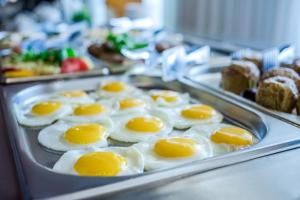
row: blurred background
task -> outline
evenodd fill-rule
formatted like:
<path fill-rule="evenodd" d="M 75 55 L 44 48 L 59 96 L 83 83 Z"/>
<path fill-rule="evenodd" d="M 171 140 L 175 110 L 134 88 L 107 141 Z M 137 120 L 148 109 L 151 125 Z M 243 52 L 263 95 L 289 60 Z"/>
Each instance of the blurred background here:
<path fill-rule="evenodd" d="M 164 0 L 63 0 L 56 1 L 52 0 L 45 1 L 39 0 L 0 0 L 0 29 L 5 30 L 25 32 L 31 32 L 61 28 L 62 22 L 71 23 L 85 21 L 88 25 L 93 27 L 103 25 L 113 18 L 126 16 L 132 19 L 150 17 L 157 27 L 165 27 L 168 31 L 180 32 L 186 35 L 198 37 L 213 43 L 222 43 L 222 45 L 230 47 L 232 44 L 261 49 L 290 43 L 295 45 L 297 54 L 300 52 L 299 22 L 299 15 L 298 9 L 300 6 L 300 0 L 229 0 L 225 1 L 221 0 L 174 0 L 170 1 Z"/>

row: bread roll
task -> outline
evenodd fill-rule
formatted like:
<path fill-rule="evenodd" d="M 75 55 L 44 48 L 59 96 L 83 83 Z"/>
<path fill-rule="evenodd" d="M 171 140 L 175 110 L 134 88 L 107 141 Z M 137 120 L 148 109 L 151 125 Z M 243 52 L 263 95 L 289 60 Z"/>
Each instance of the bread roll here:
<path fill-rule="evenodd" d="M 277 76 L 266 79 L 260 83 L 256 94 L 256 102 L 264 107 L 283 112 L 291 113 L 294 108 L 296 103 L 296 99 L 298 98 L 298 91 L 295 82 L 291 79 L 286 77 L 280 76 Z"/>
<path fill-rule="evenodd" d="M 222 85 L 223 89 L 232 92 L 236 94 L 241 94 L 244 90 L 256 87 L 257 83 L 259 79 L 259 71 L 257 67 L 254 63 L 247 61 L 233 61 L 230 66 L 226 67 L 222 72 Z"/>

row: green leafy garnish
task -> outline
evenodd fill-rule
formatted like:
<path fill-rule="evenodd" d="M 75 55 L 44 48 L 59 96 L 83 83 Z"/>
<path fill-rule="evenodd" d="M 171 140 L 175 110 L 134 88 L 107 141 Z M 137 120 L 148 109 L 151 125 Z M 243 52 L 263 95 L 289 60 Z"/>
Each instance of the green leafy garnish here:
<path fill-rule="evenodd" d="M 126 33 L 118 34 L 114 34 L 111 32 L 110 31 L 107 37 L 107 40 L 112 46 L 115 52 L 120 53 L 123 48 L 126 48 L 130 50 L 134 50 L 144 48 L 148 46 L 148 43 L 138 43 L 134 42 L 132 38 Z"/>
<path fill-rule="evenodd" d="M 24 53 L 20 55 L 21 60 L 25 62 L 36 61 L 42 61 L 46 63 L 52 63 L 58 65 L 65 59 L 68 58 L 76 57 L 76 55 L 75 51 L 71 48 L 66 48 L 59 50 L 55 49 L 43 51 L 38 53 L 36 53 L 29 51 Z"/>

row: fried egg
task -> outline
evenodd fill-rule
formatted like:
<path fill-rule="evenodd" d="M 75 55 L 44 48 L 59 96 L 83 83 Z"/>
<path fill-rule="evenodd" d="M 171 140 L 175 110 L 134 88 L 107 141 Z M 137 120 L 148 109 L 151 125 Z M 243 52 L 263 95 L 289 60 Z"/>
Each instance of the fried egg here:
<path fill-rule="evenodd" d="M 60 121 L 54 124 L 43 129 L 39 133 L 38 138 L 38 142 L 43 146 L 49 149 L 57 151 L 66 151 L 75 149 L 79 149 L 89 147 L 102 147 L 107 146 L 107 138 L 110 132 L 112 127 L 112 121 L 108 118 L 104 118 L 100 121 L 91 123 L 79 123 Z"/>
<path fill-rule="evenodd" d="M 79 90 L 72 90 L 68 91 L 63 91 L 58 93 L 53 96 L 54 99 L 65 103 L 74 104 L 80 104 L 93 103 L 94 101 L 94 99 L 89 96 L 85 91 Z"/>
<path fill-rule="evenodd" d="M 164 112 L 156 110 L 146 111 L 148 112 L 136 113 L 132 113 L 128 115 L 122 115 L 113 117 L 113 121 L 115 122 L 115 130 L 111 133 L 110 138 L 120 141 L 125 142 L 138 142 L 147 140 L 151 137 L 156 135 L 163 136 L 168 135 L 172 130 L 172 122 L 169 118 Z"/>
<path fill-rule="evenodd" d="M 60 159 L 54 164 L 53 170 L 60 173 L 77 175 L 82 176 L 117 176 L 138 174 L 143 172 L 144 168 L 144 163 L 142 155 L 133 147 L 108 147 L 106 148 L 90 148 L 86 149 L 76 150 L 69 151 L 62 155 Z"/>
<path fill-rule="evenodd" d="M 223 118 L 222 114 L 209 105 L 201 104 L 190 104 L 192 105 L 188 105 L 172 110 L 165 111 L 170 115 L 171 115 L 174 121 L 174 127 L 178 129 L 185 129 L 195 125 L 202 124 L 212 123 L 216 123 L 221 122 Z"/>
<path fill-rule="evenodd" d="M 161 107 L 177 107 L 185 105 L 189 103 L 190 99 L 189 94 L 185 93 L 186 94 L 181 94 L 177 92 L 169 90 L 160 90 L 154 89 L 156 90 L 150 90 L 148 93 L 152 101 L 151 101 L 154 106 Z"/>
<path fill-rule="evenodd" d="M 145 112 L 146 110 L 150 108 L 149 104 L 146 98 L 140 97 L 139 98 L 135 97 L 125 97 L 127 98 L 123 98 L 115 102 L 115 115 L 127 115 L 131 113 L 141 112 Z"/>
<path fill-rule="evenodd" d="M 140 90 L 124 82 L 118 81 L 114 81 L 110 80 L 112 81 L 106 81 L 101 84 L 98 89 L 94 94 L 95 97 L 98 98 L 113 98 L 118 99 L 135 95 L 143 92 L 140 91 Z"/>
<path fill-rule="evenodd" d="M 177 134 L 172 136 L 162 137 L 153 137 L 147 141 L 135 144 L 134 146 L 140 151 L 144 158 L 145 164 L 145 170 L 155 170 L 168 168 L 193 161 L 207 158 L 213 156 L 211 144 L 207 138 L 197 135 L 187 135 Z"/>
<path fill-rule="evenodd" d="M 22 106 L 18 105 L 15 105 L 15 110 L 18 122 L 23 125 L 30 126 L 42 126 L 50 124 L 59 119 L 71 113 L 72 112 L 72 108 L 70 105 L 62 103 L 62 102 L 50 100 L 43 100 L 45 101 L 41 101 L 26 105 Z"/>
<path fill-rule="evenodd" d="M 245 129 L 232 125 L 221 123 L 222 124 L 215 123 L 211 124 L 208 124 L 195 126 L 183 133 L 189 135 L 189 134 L 193 135 L 197 134 L 207 138 L 212 142 L 215 155 L 216 154 L 221 154 L 247 147 L 255 143 L 256 139 L 252 133 Z"/>
<path fill-rule="evenodd" d="M 95 122 L 99 120 L 104 117 L 108 117 L 108 116 L 112 111 L 109 105 L 103 105 L 106 103 L 102 103 L 98 102 L 97 103 L 81 104 L 75 107 L 74 106 L 73 112 L 72 114 L 64 117 L 62 119 L 67 121 L 80 122 Z"/>

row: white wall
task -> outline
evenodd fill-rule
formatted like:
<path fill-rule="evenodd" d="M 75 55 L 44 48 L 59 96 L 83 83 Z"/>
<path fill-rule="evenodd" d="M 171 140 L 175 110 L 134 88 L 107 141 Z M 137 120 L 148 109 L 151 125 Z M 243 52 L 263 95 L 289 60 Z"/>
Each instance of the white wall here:
<path fill-rule="evenodd" d="M 169 0 L 165 0 L 166 15 L 166 24 L 181 32 L 217 40 L 224 40 L 249 46 L 263 48 L 288 43 L 292 43 L 297 46 L 297 50 L 300 54 L 300 0 Z M 170 7 L 174 10 L 169 10 Z"/>

